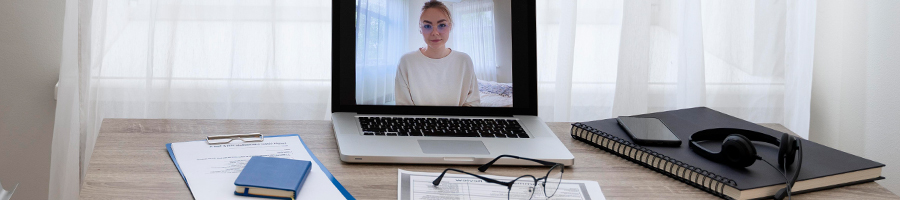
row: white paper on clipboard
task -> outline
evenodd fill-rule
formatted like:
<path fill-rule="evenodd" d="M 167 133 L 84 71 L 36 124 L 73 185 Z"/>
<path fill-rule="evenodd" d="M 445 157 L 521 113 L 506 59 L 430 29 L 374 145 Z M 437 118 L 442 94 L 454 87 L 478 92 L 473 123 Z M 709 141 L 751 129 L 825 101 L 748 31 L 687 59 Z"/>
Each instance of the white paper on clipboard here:
<path fill-rule="evenodd" d="M 171 144 L 171 150 L 173 158 L 195 199 L 203 200 L 251 199 L 255 200 L 260 198 L 240 196 L 234 194 L 235 188 L 234 182 L 249 159 L 254 156 L 274 157 L 310 161 L 316 163 L 312 168 L 298 195 L 298 199 L 354 199 L 321 165 L 315 157 L 307 149 L 298 135 L 265 137 L 263 142 L 245 142 L 237 140 L 227 144 L 209 144 L 205 141 L 184 142 Z"/>

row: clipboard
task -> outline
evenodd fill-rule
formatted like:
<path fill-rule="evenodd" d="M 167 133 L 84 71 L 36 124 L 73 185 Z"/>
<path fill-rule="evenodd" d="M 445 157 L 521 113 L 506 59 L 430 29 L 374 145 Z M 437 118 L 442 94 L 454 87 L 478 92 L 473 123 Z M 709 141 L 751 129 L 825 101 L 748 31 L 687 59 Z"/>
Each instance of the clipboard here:
<path fill-rule="evenodd" d="M 310 150 L 306 144 L 298 134 L 286 134 L 288 135 L 267 136 L 270 137 L 297 137 L 301 142 L 303 146 L 309 154 L 313 161 L 318 165 L 328 178 L 346 199 L 351 200 L 356 200 L 334 177 L 330 172 L 318 159 Z M 172 143 L 167 143 L 166 148 L 170 157 L 175 165 L 184 182 L 188 188 L 191 193 L 190 187 L 183 172 L 182 171 L 172 149 Z M 259 141 L 264 141 L 263 135 L 258 133 L 253 133 L 259 135 Z M 234 136 L 239 135 L 249 135 L 247 134 L 237 134 L 235 135 L 223 135 L 218 137 Z M 211 137 L 215 138 L 218 136 L 208 136 L 207 139 L 208 141 Z M 206 142 L 209 144 L 209 141 Z"/>

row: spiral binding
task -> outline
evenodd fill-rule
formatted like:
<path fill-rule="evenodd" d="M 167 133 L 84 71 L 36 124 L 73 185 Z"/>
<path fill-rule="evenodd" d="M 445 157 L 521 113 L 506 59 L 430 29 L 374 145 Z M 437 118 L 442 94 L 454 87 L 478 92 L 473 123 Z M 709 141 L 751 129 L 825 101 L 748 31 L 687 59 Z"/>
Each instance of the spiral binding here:
<path fill-rule="evenodd" d="M 572 123 L 571 135 L 575 139 L 581 141 L 608 152 L 674 179 L 692 186 L 724 199 L 734 199 L 724 194 L 724 187 L 727 186 L 737 187 L 737 183 L 733 180 L 699 168 L 693 166 L 656 152 L 652 150 L 622 139 L 584 124 L 580 123 Z M 593 133 L 589 138 L 583 138 L 575 133 L 576 127 L 588 132 Z M 676 165 L 682 168 L 674 174 L 669 172 Z M 675 174 L 686 174 L 685 170 L 693 171 L 685 178 Z M 612 141 L 616 142 L 608 147 L 598 143 L 608 142 Z M 631 155 L 637 156 L 638 152 L 631 153 L 633 150 L 641 152 L 639 159 L 634 159 Z M 625 154 L 619 153 L 624 147 L 630 147 Z M 603 137 L 607 139 L 595 143 L 597 137 Z M 709 186 L 716 185 L 711 188 L 707 186 L 707 178 L 716 183 L 709 182 Z M 698 179 L 702 179 L 702 182 L 698 185 Z M 645 156 L 653 156 L 646 159 Z M 662 162 L 663 166 L 659 167 Z"/>

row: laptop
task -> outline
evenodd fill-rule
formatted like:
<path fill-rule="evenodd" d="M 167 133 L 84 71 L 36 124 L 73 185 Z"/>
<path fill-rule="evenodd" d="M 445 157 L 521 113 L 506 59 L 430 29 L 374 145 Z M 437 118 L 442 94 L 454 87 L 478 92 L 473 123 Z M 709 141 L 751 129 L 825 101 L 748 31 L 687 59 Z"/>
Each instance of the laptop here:
<path fill-rule="evenodd" d="M 481 165 L 503 154 L 513 155 L 561 163 L 567 166 L 574 165 L 574 157 L 545 123 L 538 117 L 535 0 L 443 1 L 443 9 L 433 4 L 425 10 L 425 0 L 359 0 L 355 1 L 335 0 L 333 4 L 332 73 L 332 121 L 341 161 L 352 163 L 392 163 Z M 494 163 L 504 165 L 537 165 L 532 162 L 516 159 L 502 159 Z"/>

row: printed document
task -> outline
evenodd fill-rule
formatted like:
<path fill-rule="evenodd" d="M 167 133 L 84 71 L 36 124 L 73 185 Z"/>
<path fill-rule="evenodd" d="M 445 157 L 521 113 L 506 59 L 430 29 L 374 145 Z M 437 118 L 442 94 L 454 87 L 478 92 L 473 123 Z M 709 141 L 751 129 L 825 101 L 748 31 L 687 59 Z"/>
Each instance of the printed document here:
<path fill-rule="evenodd" d="M 443 177 L 441 183 L 436 187 L 432 183 L 441 173 L 412 172 L 398 169 L 398 200 L 405 200 L 507 200 L 509 189 L 505 186 L 498 184 L 485 182 L 481 179 L 468 175 L 449 172 Z M 599 185 L 596 181 L 567 180 L 562 180 L 557 191 L 551 198 L 553 200 L 605 200 Z M 534 194 L 532 200 L 538 200 L 547 199 L 540 185 L 534 189 Z M 507 177 L 478 174 L 486 177 L 504 181 L 511 181 L 516 177 Z"/>
<path fill-rule="evenodd" d="M 210 145 L 203 141 L 172 143 L 173 152 L 180 168 L 195 199 L 200 200 L 217 200 L 238 199 L 257 200 L 261 198 L 238 196 L 234 194 L 236 188 L 234 182 L 249 159 L 253 156 L 275 157 L 315 162 L 298 136 L 286 136 L 282 137 L 267 137 L 261 142 L 245 142 L 237 140 L 227 144 Z M 297 199 L 345 199 L 345 198 L 320 167 L 317 163 L 312 165 L 312 169 L 300 191 Z"/>

